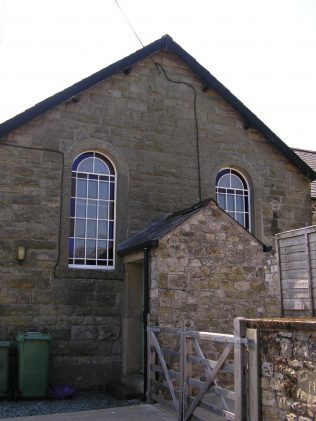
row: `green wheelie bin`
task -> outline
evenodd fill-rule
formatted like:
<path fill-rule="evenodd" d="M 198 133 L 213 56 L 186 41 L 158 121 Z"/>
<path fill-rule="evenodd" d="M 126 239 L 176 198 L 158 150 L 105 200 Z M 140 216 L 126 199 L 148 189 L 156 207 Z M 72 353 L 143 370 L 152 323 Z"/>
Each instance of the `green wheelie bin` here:
<path fill-rule="evenodd" d="M 7 395 L 9 387 L 8 385 L 9 383 L 9 348 L 10 342 L 8 341 L 0 341 L 0 397 L 3 397 Z"/>
<path fill-rule="evenodd" d="M 17 337 L 18 353 L 18 393 L 20 397 L 31 398 L 39 398 L 48 396 L 48 375 L 51 339 L 50 335 L 37 332 L 28 332 L 24 334 L 19 334 Z"/>

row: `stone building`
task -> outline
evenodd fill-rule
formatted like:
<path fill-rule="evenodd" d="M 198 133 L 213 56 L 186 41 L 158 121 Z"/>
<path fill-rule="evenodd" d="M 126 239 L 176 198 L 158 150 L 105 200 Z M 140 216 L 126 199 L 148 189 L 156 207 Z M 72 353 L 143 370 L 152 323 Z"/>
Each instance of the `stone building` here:
<path fill-rule="evenodd" d="M 302 159 L 315 171 L 316 171 L 316 152 L 314 151 L 299 149 L 293 149 L 296 154 Z M 316 181 L 311 182 L 311 190 L 312 210 L 312 224 L 316 226 Z"/>
<path fill-rule="evenodd" d="M 246 269 L 240 272 L 242 253 L 230 253 L 231 248 L 214 256 L 214 262 L 225 268 L 230 258 L 229 267 L 236 267 L 231 280 L 228 272 L 212 271 L 203 263 L 202 290 L 219 288 L 215 296 L 229 303 L 229 318 L 243 309 L 244 302 L 239 299 L 234 310 L 234 294 L 224 288 L 236 280 L 243 296 L 246 288 L 259 293 L 264 305 L 254 304 L 251 314 L 270 311 L 270 288 L 267 296 L 261 291 L 268 286 L 260 268 L 266 265 L 261 243 L 273 248 L 273 235 L 278 232 L 311 224 L 310 181 L 316 178 L 315 172 L 289 148 L 243 104 L 205 69 L 169 37 L 165 36 L 142 49 L 49 98 L 0 125 L 1 208 L 0 213 L 1 239 L 0 338 L 15 338 L 17 332 L 31 330 L 48 331 L 52 336 L 52 381 L 66 382 L 83 386 L 104 384 L 118 379 L 126 365 L 122 345 L 133 332 L 133 323 L 140 323 L 140 316 L 130 323 L 128 331 L 122 329 L 122 322 L 129 310 L 129 303 L 124 301 L 125 287 L 131 279 L 142 279 L 143 263 L 126 268 L 117 252 L 119 244 L 157 219 L 213 197 L 233 217 L 228 219 L 212 202 L 191 219 L 210 216 L 210 226 L 214 230 L 217 222 L 228 231 L 226 240 L 237 246 L 239 237 L 250 254 L 251 280 L 240 280 L 245 274 Z M 170 284 L 169 275 L 153 273 L 152 287 L 153 307 L 159 309 L 155 294 L 165 275 Z M 150 265 L 150 259 L 163 251 L 162 245 L 150 254 L 147 249 L 144 265 Z M 172 291 L 158 304 L 167 308 L 172 302 Z M 171 247 L 172 240 L 166 235 L 162 240 L 165 248 Z M 203 293 L 203 312 L 212 293 Z M 189 267 L 185 270 L 186 282 L 192 282 Z M 140 304 L 142 291 L 139 287 L 135 300 Z M 187 309 L 195 310 L 197 302 L 193 302 Z M 196 266 L 192 274 L 200 271 L 197 257 Z M 176 273 L 178 267 L 172 266 L 170 275 Z M 205 237 L 218 246 L 218 238 L 213 239 Z M 257 258 L 250 251 L 253 247 L 258 253 Z M 181 303 L 187 306 L 185 292 Z M 213 313 L 210 326 L 215 326 Z M 178 314 L 188 316 L 188 310 Z M 181 282 L 175 274 L 174 281 Z M 142 358 L 140 346 L 138 359 Z"/>
<path fill-rule="evenodd" d="M 231 333 L 234 319 L 236 316 L 251 318 L 267 315 L 276 317 L 281 315 L 278 270 L 272 250 L 255 238 L 252 234 L 223 211 L 211 198 L 189 208 L 163 217 L 121 243 L 118 252 L 124 259 L 126 271 L 124 290 L 124 300 L 126 304 L 123 315 L 123 372 L 129 380 L 134 373 L 140 370 L 139 362 L 142 329 L 138 321 L 141 313 L 141 303 L 140 296 L 144 295 L 146 312 L 150 315 L 151 322 L 160 326 L 180 326 L 182 320 L 189 321 L 194 330 Z M 148 293 L 140 294 L 143 284 L 143 272 L 145 279 L 150 279 Z"/>

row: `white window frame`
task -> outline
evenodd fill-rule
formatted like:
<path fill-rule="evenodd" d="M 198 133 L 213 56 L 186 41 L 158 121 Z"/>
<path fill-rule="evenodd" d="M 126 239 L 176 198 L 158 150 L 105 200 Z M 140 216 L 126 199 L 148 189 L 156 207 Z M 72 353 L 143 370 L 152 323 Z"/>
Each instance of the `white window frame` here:
<path fill-rule="evenodd" d="M 116 261 L 115 257 L 116 243 L 116 219 L 117 175 L 115 166 L 111 160 L 105 155 L 99 152 L 90 150 L 77 155 L 72 164 L 72 174 L 71 185 L 73 191 L 73 183 L 75 180 L 75 195 L 71 195 L 71 205 L 74 209 L 72 215 L 72 209 L 70 206 L 70 224 L 73 219 L 73 231 L 70 230 L 70 234 L 68 242 L 68 267 L 75 269 L 110 270 L 114 270 Z M 113 253 L 112 260 L 109 256 L 109 247 L 105 259 L 97 259 L 97 248 L 95 258 L 89 258 L 87 255 L 87 240 L 95 241 L 96 247 L 98 246 L 98 241 L 103 241 L 112 242 L 113 246 Z M 87 180 L 90 180 L 89 175 L 96 176 L 92 179 L 97 181 L 97 198 L 89 198 L 89 183 L 87 183 L 87 192 L 85 198 L 77 196 L 78 192 L 78 186 L 79 174 L 86 174 Z M 93 172 L 81 171 L 73 168 L 78 158 L 87 154 L 91 156 L 84 158 L 79 162 L 78 167 L 85 159 L 93 157 Z M 105 199 L 100 199 L 99 191 L 100 177 L 108 177 L 108 197 Z M 97 158 L 102 160 L 108 167 L 110 171 L 109 175 L 94 172 L 94 166 Z M 75 245 L 76 239 L 84 240 L 84 257 L 75 257 Z M 86 228 L 89 220 L 96 221 L 96 232 L 95 237 L 87 237 Z M 78 200 L 85 201 L 85 216 L 78 218 L 76 214 Z M 85 233 L 83 237 L 76 236 L 76 223 L 78 223 L 78 219 L 84 221 Z M 99 221 L 107 222 L 107 238 L 99 238 Z M 97 210 L 96 217 L 88 217 L 88 204 L 95 201 Z M 99 218 L 99 204 L 103 202 L 107 209 L 107 218 Z M 104 261 L 107 264 L 97 265 L 85 264 L 88 260 Z M 110 218 L 110 204 L 113 203 L 113 219 Z M 109 236 L 111 222 L 113 225 L 113 235 Z M 70 255 L 71 240 L 73 241 L 72 245 L 73 255 Z M 74 263 L 75 260 L 83 260 L 85 263 Z M 113 197 L 111 197 L 111 184 L 113 184 Z M 113 173 L 110 172 L 113 168 Z"/>
<path fill-rule="evenodd" d="M 217 175 L 216 180 L 216 199 L 219 206 L 220 207 L 241 225 L 251 233 L 251 194 L 249 184 L 247 178 L 239 171 L 234 168 L 227 167 L 220 170 Z M 237 176 L 241 182 L 244 187 L 242 188 L 237 188 L 232 186 L 232 175 Z M 225 175 L 229 175 L 230 185 L 228 186 L 220 186 L 220 181 Z M 244 211 L 237 211 L 237 197 L 241 197 L 243 201 L 244 207 Z M 228 209 L 228 195 L 233 195 L 234 199 L 234 204 L 233 209 Z M 225 194 L 225 206 L 221 207 L 219 194 Z M 243 223 L 241 223 L 236 219 L 237 214 L 243 215 Z"/>

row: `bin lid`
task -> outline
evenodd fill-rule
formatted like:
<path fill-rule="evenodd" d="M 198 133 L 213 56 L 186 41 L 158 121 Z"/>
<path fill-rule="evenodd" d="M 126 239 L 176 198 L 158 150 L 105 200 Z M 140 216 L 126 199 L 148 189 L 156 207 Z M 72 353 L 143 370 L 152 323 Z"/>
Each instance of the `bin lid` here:
<path fill-rule="evenodd" d="M 16 336 L 17 341 L 34 340 L 45 340 L 49 341 L 51 340 L 51 336 L 49 334 L 38 332 L 25 332 L 27 333 L 20 334 Z"/>
<path fill-rule="evenodd" d="M 10 343 L 10 341 L 0 341 L 0 347 L 9 347 Z"/>

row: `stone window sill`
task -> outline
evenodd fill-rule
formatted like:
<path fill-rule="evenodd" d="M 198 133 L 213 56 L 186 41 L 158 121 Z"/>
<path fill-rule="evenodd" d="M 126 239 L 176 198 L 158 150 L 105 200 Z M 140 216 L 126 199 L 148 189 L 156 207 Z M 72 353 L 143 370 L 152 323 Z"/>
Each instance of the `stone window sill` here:
<path fill-rule="evenodd" d="M 94 270 L 84 269 L 77 269 L 59 266 L 60 267 L 56 267 L 55 274 L 55 278 L 67 278 L 90 279 L 100 279 L 111 280 L 116 279 L 123 280 L 123 271 L 120 267 L 113 270 L 101 270 L 92 269 Z"/>

